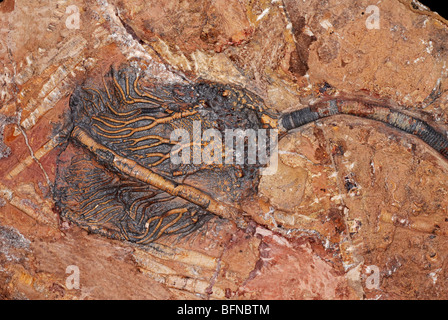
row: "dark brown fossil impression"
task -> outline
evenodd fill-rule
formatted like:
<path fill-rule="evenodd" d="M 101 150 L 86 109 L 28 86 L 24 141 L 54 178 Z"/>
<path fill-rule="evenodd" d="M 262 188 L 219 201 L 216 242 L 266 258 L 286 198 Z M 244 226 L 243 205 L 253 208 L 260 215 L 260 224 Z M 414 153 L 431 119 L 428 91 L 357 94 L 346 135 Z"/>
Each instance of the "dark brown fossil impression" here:
<path fill-rule="evenodd" d="M 227 164 L 225 157 L 234 156 L 234 150 L 224 150 L 221 140 L 214 136 L 205 141 L 204 135 L 212 129 L 223 137 L 226 131 L 268 128 L 262 122 L 264 103 L 256 96 L 238 87 L 207 82 L 198 82 L 193 85 L 170 85 L 158 87 L 142 83 L 137 70 L 127 66 L 117 72 L 112 70 L 100 87 L 80 86 L 72 95 L 70 101 L 71 116 L 69 145 L 75 149 L 75 156 L 61 154 L 55 196 L 61 215 L 92 231 L 116 238 L 144 244 L 168 234 L 187 234 L 199 228 L 214 214 L 237 220 L 241 210 L 231 205 L 254 195 L 257 189 L 259 164 L 249 162 L 247 151 L 239 164 Z M 171 135 L 176 129 L 192 139 L 182 144 L 174 142 Z M 204 159 L 204 150 L 208 150 L 209 159 Z M 172 161 L 177 154 L 182 161 Z"/>

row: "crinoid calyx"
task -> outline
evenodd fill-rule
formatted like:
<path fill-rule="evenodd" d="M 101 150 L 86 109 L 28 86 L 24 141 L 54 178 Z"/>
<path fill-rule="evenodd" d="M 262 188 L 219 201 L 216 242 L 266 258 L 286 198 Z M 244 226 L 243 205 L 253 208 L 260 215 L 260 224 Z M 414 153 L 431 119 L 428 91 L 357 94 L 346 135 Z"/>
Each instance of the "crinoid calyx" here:
<path fill-rule="evenodd" d="M 256 192 L 259 180 L 260 161 L 251 161 L 249 152 L 245 152 L 242 157 L 235 152 L 236 148 L 224 148 L 225 134 L 239 130 L 255 132 L 271 128 L 262 120 L 265 113 L 263 101 L 255 95 L 239 87 L 202 81 L 186 85 L 154 85 L 144 81 L 138 68 L 126 66 L 117 71 L 112 70 L 96 85 L 84 84 L 76 89 L 70 99 L 71 121 L 69 125 L 69 147 L 60 155 L 55 197 L 62 216 L 89 230 L 114 238 L 145 244 L 165 235 L 184 235 L 198 229 L 215 214 L 222 217 L 240 220 L 241 211 L 236 204 L 243 198 L 253 196 Z M 187 138 L 180 143 L 180 137 Z"/>

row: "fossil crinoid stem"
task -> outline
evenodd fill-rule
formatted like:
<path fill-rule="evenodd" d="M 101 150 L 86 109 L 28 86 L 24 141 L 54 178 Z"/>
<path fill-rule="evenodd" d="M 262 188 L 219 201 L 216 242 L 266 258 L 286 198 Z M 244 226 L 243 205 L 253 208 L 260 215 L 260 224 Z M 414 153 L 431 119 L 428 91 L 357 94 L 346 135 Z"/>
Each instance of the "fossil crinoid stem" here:
<path fill-rule="evenodd" d="M 172 195 L 177 196 L 198 205 L 216 215 L 234 221 L 241 227 L 245 226 L 245 222 L 243 216 L 245 215 L 243 211 L 233 206 L 221 202 L 214 199 L 207 194 L 193 187 L 173 181 L 161 176 L 131 160 L 121 156 L 103 145 L 95 141 L 86 131 L 79 127 L 75 126 L 71 134 L 74 139 L 84 147 L 94 154 L 95 154 L 98 160 L 127 175 L 138 180 L 151 185 Z"/>

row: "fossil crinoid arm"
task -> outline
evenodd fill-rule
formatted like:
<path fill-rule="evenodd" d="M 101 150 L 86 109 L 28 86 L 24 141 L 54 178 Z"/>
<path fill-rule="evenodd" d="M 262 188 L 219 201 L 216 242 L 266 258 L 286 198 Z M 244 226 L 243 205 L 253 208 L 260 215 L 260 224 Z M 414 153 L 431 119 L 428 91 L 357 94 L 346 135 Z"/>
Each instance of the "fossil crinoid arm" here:
<path fill-rule="evenodd" d="M 235 221 L 241 226 L 243 223 L 243 213 L 240 209 L 218 201 L 214 199 L 199 189 L 186 185 L 175 182 L 159 175 L 149 169 L 139 165 L 136 161 L 123 157 L 101 144 L 95 141 L 86 131 L 79 127 L 75 126 L 71 135 L 76 141 L 95 155 L 99 161 L 128 176 L 136 179 L 140 181 L 151 185 L 170 194 L 184 199 L 198 205 L 210 212 L 221 217 Z"/>

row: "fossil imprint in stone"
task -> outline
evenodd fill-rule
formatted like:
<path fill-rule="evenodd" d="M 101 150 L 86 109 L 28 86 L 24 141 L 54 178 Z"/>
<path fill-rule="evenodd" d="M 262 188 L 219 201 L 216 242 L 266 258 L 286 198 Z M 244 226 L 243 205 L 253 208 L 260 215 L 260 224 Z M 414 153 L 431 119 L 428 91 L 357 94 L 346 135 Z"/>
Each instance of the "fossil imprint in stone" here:
<path fill-rule="evenodd" d="M 262 164 L 248 161 L 248 152 L 244 152 L 244 161 L 240 164 L 227 164 L 224 160 L 218 163 L 174 163 L 170 158 L 178 152 L 194 152 L 211 146 L 216 140 L 194 141 L 180 146 L 169 137 L 174 130 L 181 129 L 193 136 L 195 123 L 200 123 L 201 134 L 212 128 L 223 134 L 230 129 L 252 130 L 277 129 L 282 136 L 288 131 L 329 116 L 341 114 L 362 117 L 382 122 L 419 138 L 448 159 L 448 141 L 443 135 L 421 120 L 387 106 L 357 99 L 347 99 L 335 98 L 323 100 L 309 107 L 285 114 L 275 115 L 266 108 L 262 99 L 245 89 L 231 85 L 209 82 L 197 82 L 191 85 L 177 85 L 155 86 L 140 79 L 138 68 L 124 67 L 117 72 L 112 70 L 97 87 L 83 86 L 77 88 L 70 98 L 71 117 L 69 142 L 77 150 L 67 161 L 60 160 L 55 190 L 55 200 L 63 216 L 85 228 L 112 238 L 145 244 L 167 235 L 187 235 L 200 228 L 214 215 L 231 220 L 244 227 L 251 218 L 263 224 L 262 210 L 254 210 L 242 204 L 250 199 L 256 199 Z M 221 157 L 235 149 L 222 150 Z"/>
<path fill-rule="evenodd" d="M 61 210 L 62 215 L 84 227 L 111 237 L 139 243 L 147 243 L 167 234 L 187 234 L 203 225 L 213 214 L 244 223 L 241 209 L 233 205 L 245 197 L 253 196 L 256 190 L 260 165 L 248 163 L 246 153 L 244 161 L 247 165 L 225 164 L 185 163 L 175 164 L 171 160 L 175 143 L 169 138 L 175 129 L 182 129 L 192 135 L 195 123 L 200 123 L 201 134 L 210 128 L 221 132 L 231 129 L 263 129 L 262 117 L 265 113 L 262 101 L 254 95 L 244 90 L 227 85 L 205 82 L 200 82 L 192 86 L 174 85 L 159 87 L 143 86 L 136 71 L 131 68 L 124 68 L 118 72 L 112 71 L 99 88 L 81 86 L 73 93 L 70 100 L 72 123 L 70 138 L 82 150 L 70 160 L 70 164 L 60 171 L 55 194 L 57 203 Z M 192 141 L 189 145 L 182 145 L 178 151 L 182 153 L 198 150 L 193 144 L 200 144 L 200 151 L 206 146 L 215 142 Z"/>

